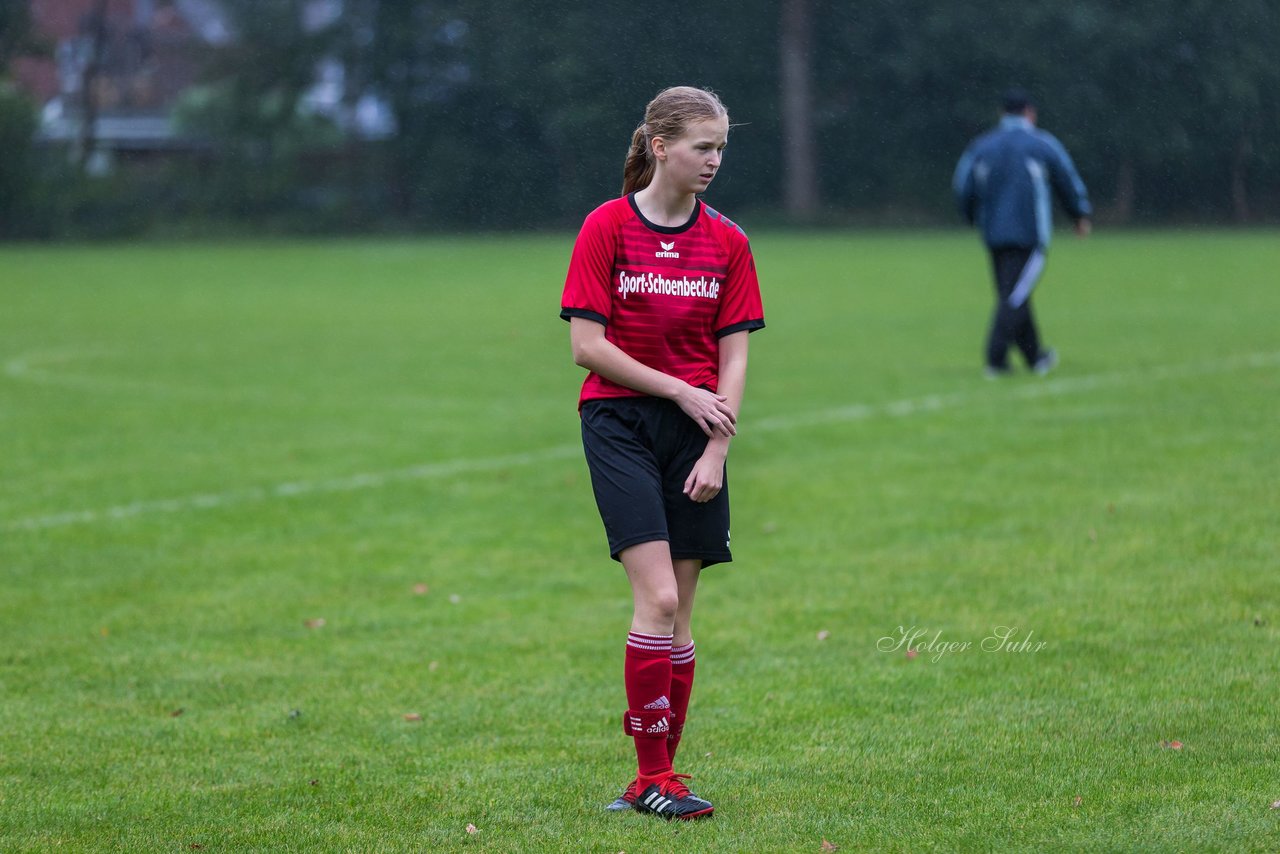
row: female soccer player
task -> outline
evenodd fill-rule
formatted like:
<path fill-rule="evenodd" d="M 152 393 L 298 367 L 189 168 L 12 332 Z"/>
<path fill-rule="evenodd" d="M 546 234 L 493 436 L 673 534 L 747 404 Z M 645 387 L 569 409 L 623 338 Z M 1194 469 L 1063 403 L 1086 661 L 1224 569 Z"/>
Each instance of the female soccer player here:
<path fill-rule="evenodd" d="M 561 316 L 569 321 L 574 362 L 589 370 L 579 399 L 584 449 L 612 557 L 621 562 L 632 587 L 634 610 L 625 653 L 624 677 L 628 708 L 623 717 L 623 731 L 633 737 L 638 761 L 637 777 L 608 809 L 634 809 L 668 818 L 691 819 L 712 814 L 713 804 L 692 794 L 672 766 L 686 717 L 694 674 L 691 616 L 701 568 L 731 560 L 726 460 L 745 386 L 749 332 L 765 327 L 755 265 L 743 230 L 699 199 L 719 170 L 729 128 L 728 111 L 712 91 L 683 86 L 663 90 L 647 106 L 644 122 L 635 130 L 625 164 L 622 197 L 605 203 L 587 216 L 574 247 L 563 294 Z"/>

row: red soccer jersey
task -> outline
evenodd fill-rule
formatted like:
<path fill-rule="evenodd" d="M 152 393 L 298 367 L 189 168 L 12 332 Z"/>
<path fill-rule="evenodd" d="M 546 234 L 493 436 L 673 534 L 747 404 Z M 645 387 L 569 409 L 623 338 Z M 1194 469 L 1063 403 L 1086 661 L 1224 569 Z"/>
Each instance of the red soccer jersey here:
<path fill-rule="evenodd" d="M 757 274 L 747 237 L 738 226 L 698 200 L 691 218 L 683 225 L 663 228 L 644 219 L 630 195 L 602 204 L 587 217 L 575 243 L 562 298 L 561 318 L 583 317 L 606 325 L 606 338 L 641 363 L 693 385 L 717 389 L 720 337 L 739 331 L 752 331 L 765 327 Z M 591 372 L 584 383 L 578 404 L 593 399 L 644 395 Z"/>

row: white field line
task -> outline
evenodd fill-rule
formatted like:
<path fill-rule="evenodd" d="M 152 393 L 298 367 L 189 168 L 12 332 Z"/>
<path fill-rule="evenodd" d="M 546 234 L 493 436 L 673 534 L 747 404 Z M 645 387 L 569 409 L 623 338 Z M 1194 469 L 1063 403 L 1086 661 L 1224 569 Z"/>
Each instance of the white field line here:
<path fill-rule="evenodd" d="M 1137 370 L 1058 378 L 1018 385 L 1012 388 L 1001 387 L 1009 380 L 993 380 L 988 391 L 939 394 L 875 404 L 856 404 L 814 411 L 768 417 L 750 422 L 749 429 L 754 432 L 793 429 L 829 423 L 841 423 L 885 416 L 902 417 L 952 408 L 984 399 L 1030 399 L 1076 393 L 1095 389 L 1224 373 L 1242 369 L 1269 367 L 1280 365 L 1280 352 L 1230 357 L 1218 360 L 1180 365 L 1158 366 Z"/>
<path fill-rule="evenodd" d="M 35 352 L 27 353 L 8 359 L 4 365 L 4 375 L 12 380 L 41 385 L 47 385 L 110 393 L 117 392 L 135 392 L 160 393 L 168 395 L 190 395 L 194 389 L 176 387 L 162 383 L 130 379 L 68 373 L 63 370 L 50 370 L 50 367 L 60 368 L 71 362 L 107 355 L 110 351 L 81 349 Z"/>
<path fill-rule="evenodd" d="M 77 392 L 111 395 L 147 395 L 157 399 L 171 398 L 181 401 L 193 400 L 224 403 L 233 402 L 287 408 L 314 403 L 315 397 L 299 391 L 289 392 L 245 385 L 241 382 L 233 388 L 217 388 L 185 382 L 181 384 L 71 371 L 66 368 L 76 363 L 115 355 L 113 351 L 106 348 L 81 348 L 25 352 L 4 361 L 2 377 L 17 383 L 73 390 Z M 425 395 L 398 395 L 394 397 L 380 396 L 378 406 L 412 410 L 438 410 L 442 400 Z"/>
<path fill-rule="evenodd" d="M 79 392 L 113 395 L 123 394 L 144 395 L 159 398 L 174 398 L 179 400 L 232 401 L 294 406 L 309 399 L 304 396 L 248 387 L 242 384 L 233 389 L 221 389 L 200 386 L 187 382 L 180 384 L 88 373 L 80 373 L 66 370 L 67 365 L 115 355 L 112 350 L 103 348 L 84 348 L 27 352 L 5 360 L 2 376 L 12 381 L 24 384 L 69 389 Z"/>
<path fill-rule="evenodd" d="M 298 396 L 268 392 L 240 385 L 234 389 L 218 389 L 187 383 L 181 384 L 106 375 L 70 372 L 65 369 L 69 364 L 112 355 L 112 351 L 104 349 L 69 349 L 25 353 L 7 360 L 3 367 L 3 376 L 12 381 L 24 384 L 71 390 L 78 393 L 145 396 L 161 399 L 170 398 L 179 401 L 231 401 L 293 406 L 305 399 Z"/>
<path fill-rule="evenodd" d="M 425 464 L 379 473 L 367 473 L 329 479 L 292 482 L 167 499 L 134 502 L 96 510 L 85 510 L 22 518 L 0 523 L 0 530 L 34 530 L 123 519 L 146 515 L 206 509 L 284 498 L 381 488 L 394 483 L 445 478 L 463 474 L 531 465 L 581 455 L 581 446 L 575 443 L 529 452 L 484 458 L 464 458 Z M 964 392 L 934 395 L 875 404 L 859 404 L 781 416 L 768 417 L 749 423 L 751 432 L 769 432 L 884 417 L 905 417 L 953 408 L 983 399 L 1016 398 L 1027 399 L 1077 393 L 1101 388 L 1217 374 L 1244 369 L 1280 366 L 1280 352 L 1246 355 L 1205 362 L 1077 377 L 1058 378 L 1004 389 L 1007 380 L 995 381 L 986 393 Z"/>
<path fill-rule="evenodd" d="M 460 459 L 420 465 L 381 473 L 367 473 L 323 480 L 287 482 L 265 487 L 251 487 L 217 493 L 198 494 L 177 498 L 135 502 L 97 510 L 76 511 L 14 520 L 0 526 L 7 529 L 39 529 L 109 520 L 119 520 L 143 515 L 225 507 L 238 504 L 317 494 L 345 492 L 380 488 L 398 482 L 444 478 L 456 475 L 530 465 L 549 460 L 562 459 L 582 452 L 578 445 L 566 445 L 540 451 L 477 459 Z"/>

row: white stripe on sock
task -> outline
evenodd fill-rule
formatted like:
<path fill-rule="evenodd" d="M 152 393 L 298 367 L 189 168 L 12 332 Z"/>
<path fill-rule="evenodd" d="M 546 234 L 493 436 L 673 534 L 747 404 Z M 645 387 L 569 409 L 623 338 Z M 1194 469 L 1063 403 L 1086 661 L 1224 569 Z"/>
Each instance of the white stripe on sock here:
<path fill-rule="evenodd" d="M 632 632 L 628 635 L 627 646 L 648 651 L 671 651 L 673 636 L 658 636 L 644 635 Z"/>
<path fill-rule="evenodd" d="M 695 645 L 692 641 L 686 645 L 672 648 L 671 660 L 673 664 L 687 664 L 694 661 L 695 655 Z"/>

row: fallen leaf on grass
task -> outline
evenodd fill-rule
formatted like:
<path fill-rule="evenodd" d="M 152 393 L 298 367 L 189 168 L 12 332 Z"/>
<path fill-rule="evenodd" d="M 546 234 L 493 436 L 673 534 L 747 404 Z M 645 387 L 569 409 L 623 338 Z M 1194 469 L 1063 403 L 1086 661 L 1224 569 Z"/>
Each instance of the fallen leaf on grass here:
<path fill-rule="evenodd" d="M 1082 803 L 1082 797 L 1078 795 L 1074 797 L 1072 804 L 1073 807 L 1080 807 Z"/>
<path fill-rule="evenodd" d="M 829 841 L 824 837 L 822 841 L 821 850 L 825 852 L 834 852 L 839 850 L 839 846 Z"/>
<path fill-rule="evenodd" d="M 1270 806 L 1271 809 L 1280 809 L 1280 800 L 1275 800 Z"/>
<path fill-rule="evenodd" d="M 1096 530 L 1091 528 L 1089 531 L 1089 537 L 1092 542 L 1097 542 L 1097 534 Z"/>
<path fill-rule="evenodd" d="M 919 654 L 918 650 L 914 649 L 908 649 L 906 652 L 907 659 L 915 659 Z"/>
<path fill-rule="evenodd" d="M 313 618 L 304 621 L 304 627 L 311 629 L 317 629 L 323 627 L 326 623 L 325 618 Z"/>
<path fill-rule="evenodd" d="M 424 583 L 414 584 L 413 593 L 420 596 L 425 595 L 429 592 L 429 586 Z"/>
<path fill-rule="evenodd" d="M 456 594 L 452 594 L 448 597 L 451 604 L 456 604 L 460 603 L 461 599 L 460 595 Z"/>
<path fill-rule="evenodd" d="M 1177 740 L 1167 741 L 1162 740 L 1159 745 L 1164 749 L 1181 750 L 1183 747 L 1183 743 Z"/>
<path fill-rule="evenodd" d="M 180 707 L 170 712 L 170 717 L 178 717 L 184 714 L 185 708 Z"/>
<path fill-rule="evenodd" d="M 433 672 L 438 669 L 439 665 L 438 661 L 431 661 L 428 666 L 428 670 Z"/>
<path fill-rule="evenodd" d="M 474 834 L 478 833 L 478 830 L 474 824 L 468 823 L 466 827 L 466 832 L 469 834 Z"/>
<path fill-rule="evenodd" d="M 817 640 L 822 641 L 826 640 L 830 636 L 830 632 L 827 630 L 822 630 L 817 633 Z"/>
<path fill-rule="evenodd" d="M 301 710 L 296 708 L 291 710 L 288 714 L 288 718 L 292 720 L 300 718 L 302 714 Z"/>
<path fill-rule="evenodd" d="M 422 716 L 418 713 L 407 713 L 403 715 L 404 721 L 415 722 L 419 722 L 422 720 Z"/>
<path fill-rule="evenodd" d="M 318 779 L 312 779 L 309 781 L 309 785 L 313 786 L 317 786 L 320 784 L 319 783 Z"/>

